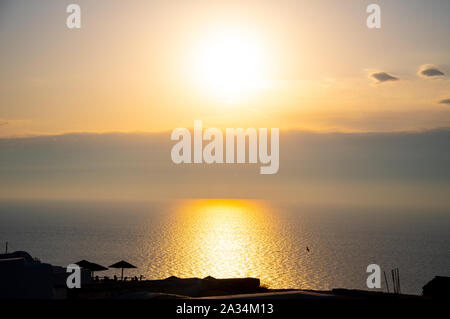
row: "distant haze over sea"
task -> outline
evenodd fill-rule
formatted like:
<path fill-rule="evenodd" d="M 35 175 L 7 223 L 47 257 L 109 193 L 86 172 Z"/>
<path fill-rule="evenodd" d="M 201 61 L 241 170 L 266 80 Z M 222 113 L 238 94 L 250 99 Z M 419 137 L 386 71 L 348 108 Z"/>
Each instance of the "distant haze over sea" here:
<path fill-rule="evenodd" d="M 24 138 L 0 139 L 0 187 L 2 198 L 29 199 L 72 199 L 107 200 L 111 199 L 150 200 L 185 198 L 248 198 L 293 200 L 308 203 L 342 203 L 354 205 L 370 205 L 450 208 L 450 168 L 449 130 L 435 130 L 412 133 L 314 133 L 290 131 L 280 131 L 280 168 L 278 173 L 272 176 L 260 176 L 258 164 L 218 164 L 176 165 L 171 161 L 170 152 L 174 142 L 170 140 L 170 133 L 150 134 L 113 133 L 109 134 L 73 134 Z"/>

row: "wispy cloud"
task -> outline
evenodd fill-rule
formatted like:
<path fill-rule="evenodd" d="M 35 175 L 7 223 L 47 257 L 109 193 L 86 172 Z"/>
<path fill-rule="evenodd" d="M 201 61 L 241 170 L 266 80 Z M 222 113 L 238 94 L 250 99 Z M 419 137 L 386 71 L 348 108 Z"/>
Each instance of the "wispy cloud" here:
<path fill-rule="evenodd" d="M 376 80 L 376 83 L 381 83 L 393 81 L 397 81 L 400 79 L 386 72 L 375 72 L 368 75 L 372 78 Z"/>
<path fill-rule="evenodd" d="M 0 126 L 4 126 L 8 124 L 8 122 L 0 119 Z"/>
<path fill-rule="evenodd" d="M 439 104 L 446 104 L 450 105 L 450 98 L 446 98 L 448 99 L 443 99 L 439 101 Z"/>
<path fill-rule="evenodd" d="M 431 78 L 440 77 L 445 75 L 439 68 L 435 66 L 430 64 L 425 64 L 427 65 L 423 65 L 419 68 L 418 75 L 424 78 Z"/>

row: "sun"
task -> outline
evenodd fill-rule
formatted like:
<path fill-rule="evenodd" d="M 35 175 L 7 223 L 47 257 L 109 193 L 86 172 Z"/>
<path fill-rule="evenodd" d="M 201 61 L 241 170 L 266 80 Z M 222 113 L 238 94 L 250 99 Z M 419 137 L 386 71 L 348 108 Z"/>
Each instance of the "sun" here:
<path fill-rule="evenodd" d="M 257 90 L 267 87 L 268 83 L 267 80 L 268 62 L 267 51 L 260 40 L 254 35 L 238 30 L 222 30 L 208 35 L 197 48 L 193 65 L 196 79 L 202 90 L 228 104 L 232 104 L 246 98 Z"/>

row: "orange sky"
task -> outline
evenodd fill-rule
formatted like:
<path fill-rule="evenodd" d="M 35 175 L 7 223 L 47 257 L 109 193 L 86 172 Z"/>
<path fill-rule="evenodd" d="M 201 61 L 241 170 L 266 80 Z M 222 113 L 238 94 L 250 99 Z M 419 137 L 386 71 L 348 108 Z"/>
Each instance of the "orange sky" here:
<path fill-rule="evenodd" d="M 450 98 L 447 62 L 450 56 L 449 43 L 441 43 L 450 30 L 448 19 L 437 17 L 448 10 L 449 4 L 417 2 L 413 7 L 408 1 L 382 2 L 382 29 L 370 31 L 366 26 L 365 3 L 326 1 L 315 3 L 308 1 L 185 1 L 129 1 L 79 1 L 82 11 L 82 30 L 68 30 L 65 24 L 65 4 L 54 1 L 31 3 L 7 1 L 3 5 L 0 32 L 0 42 L 9 44 L 2 48 L 0 83 L 0 137 L 33 134 L 55 134 L 64 132 L 147 131 L 165 131 L 180 127 L 191 127 L 195 119 L 202 120 L 208 127 L 272 127 L 326 131 L 399 131 L 450 127 L 450 104 L 438 102 Z M 417 71 L 424 64 L 433 64 L 444 76 L 418 76 Z M 399 80 L 379 83 L 370 74 L 384 72 Z M 414 23 L 414 18 L 423 21 L 420 25 Z"/>

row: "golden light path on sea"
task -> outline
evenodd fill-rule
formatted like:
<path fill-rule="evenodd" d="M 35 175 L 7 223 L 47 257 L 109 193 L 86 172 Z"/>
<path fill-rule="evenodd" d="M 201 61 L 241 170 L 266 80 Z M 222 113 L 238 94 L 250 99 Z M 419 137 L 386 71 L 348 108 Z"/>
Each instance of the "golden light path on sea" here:
<path fill-rule="evenodd" d="M 172 238 L 177 237 L 178 249 L 177 260 L 174 272 L 180 277 L 191 276 L 202 277 L 211 276 L 218 278 L 243 277 L 255 277 L 260 278 L 263 284 L 273 287 L 280 285 L 280 279 L 286 280 L 290 272 L 284 265 L 287 258 L 286 254 L 292 247 L 289 237 L 283 237 L 283 230 L 268 202 L 257 200 L 223 199 L 199 199 L 182 201 L 177 207 L 175 215 L 176 223 L 172 224 Z"/>

